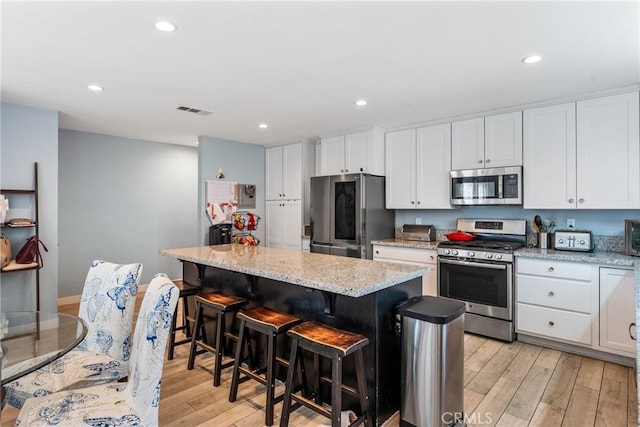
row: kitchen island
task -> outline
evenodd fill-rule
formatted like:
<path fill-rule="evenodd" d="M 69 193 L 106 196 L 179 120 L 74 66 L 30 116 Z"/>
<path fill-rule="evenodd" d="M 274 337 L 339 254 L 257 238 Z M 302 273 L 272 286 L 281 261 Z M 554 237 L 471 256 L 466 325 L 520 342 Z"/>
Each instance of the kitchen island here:
<path fill-rule="evenodd" d="M 306 320 L 315 320 L 330 326 L 366 335 L 370 342 L 364 351 L 368 391 L 371 410 L 376 425 L 380 425 L 400 408 L 400 366 L 401 360 L 400 339 L 396 331 L 395 313 L 397 304 L 421 293 L 421 276 L 430 270 L 423 267 L 271 248 L 228 244 L 223 245 L 161 250 L 160 254 L 197 265 L 202 286 L 245 298 L 250 301 L 250 306 L 263 305 L 272 309 L 296 315 Z M 353 360 L 346 359 L 344 367 L 345 384 L 356 386 Z M 359 409 L 357 399 L 344 395 L 344 408 Z M 328 375 L 330 366 L 327 362 L 323 367 L 323 375 Z M 282 346 L 281 351 L 288 357 L 288 347 Z"/>

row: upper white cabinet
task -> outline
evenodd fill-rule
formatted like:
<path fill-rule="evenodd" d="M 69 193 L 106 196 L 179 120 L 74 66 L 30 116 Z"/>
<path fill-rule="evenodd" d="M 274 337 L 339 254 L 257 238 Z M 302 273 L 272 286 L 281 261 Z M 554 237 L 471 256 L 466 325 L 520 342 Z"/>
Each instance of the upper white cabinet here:
<path fill-rule="evenodd" d="M 640 124 L 638 92 L 599 98 L 577 102 L 577 202 L 579 208 L 601 209 L 614 208 L 619 209 L 640 208 L 640 149 L 639 128 Z"/>
<path fill-rule="evenodd" d="M 451 170 L 457 170 L 466 169 L 483 168 L 485 163 L 484 130 L 484 118 L 478 118 L 476 119 L 467 120 L 452 123 L 452 161 Z"/>
<path fill-rule="evenodd" d="M 462 121 L 452 123 L 452 170 L 483 168 L 511 166 L 517 166 L 522 165 L 522 111 L 509 113 Z"/>
<path fill-rule="evenodd" d="M 266 148 L 266 200 L 291 199 L 302 199 L 304 178 L 302 173 L 303 167 L 303 143 L 296 143 L 288 145 Z"/>
<path fill-rule="evenodd" d="M 369 131 L 322 139 L 320 143 L 320 171 L 319 175 L 334 175 L 348 173 L 368 173 L 378 175 L 384 175 L 384 134 L 382 129 L 376 128 Z"/>
<path fill-rule="evenodd" d="M 451 166 L 451 132 L 450 123 L 428 127 L 387 133 L 385 145 L 386 169 L 386 209 L 450 209 L 450 177 L 449 173 Z"/>
<path fill-rule="evenodd" d="M 640 207 L 640 173 L 639 98 L 638 92 L 604 97 L 583 101 L 524 111 L 524 192 L 524 208 L 565 209 L 627 209 Z"/>
<path fill-rule="evenodd" d="M 553 106 L 528 110 L 524 110 L 524 132 L 523 149 L 524 153 L 523 178 L 523 200 L 524 208 L 554 209 L 574 208 L 576 204 L 576 155 L 575 102 Z"/>

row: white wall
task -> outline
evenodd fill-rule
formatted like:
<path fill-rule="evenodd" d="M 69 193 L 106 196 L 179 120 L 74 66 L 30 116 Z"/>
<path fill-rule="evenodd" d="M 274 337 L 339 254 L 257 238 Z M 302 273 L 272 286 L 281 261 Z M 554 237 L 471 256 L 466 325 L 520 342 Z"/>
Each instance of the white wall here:
<path fill-rule="evenodd" d="M 163 272 L 174 278 L 181 278 L 181 265 L 177 260 L 159 255 L 159 249 L 196 246 L 200 243 L 197 237 L 197 187 L 197 148 L 60 129 L 60 181 L 59 206 L 60 252 L 59 297 L 81 294 L 87 271 L 92 260 L 101 259 L 118 263 L 142 262 L 143 266 L 142 284 L 149 283 L 155 273 Z"/>
<path fill-rule="evenodd" d="M 11 189 L 32 189 L 34 185 L 33 166 L 36 161 L 39 165 L 39 204 L 40 238 L 48 246 L 49 252 L 43 252 L 44 266 L 40 271 L 41 298 L 41 311 L 57 311 L 58 265 L 58 113 L 54 111 L 6 103 L 0 103 L 1 120 L 0 163 L 0 187 Z M 0 274 L 0 307 L 4 310 L 35 310 L 35 271 Z M 32 229 L 6 231 L 11 236 L 14 256 L 31 234 Z M 24 199 L 16 202 L 10 209 L 29 203 Z M 24 214 L 18 216 L 27 216 L 26 209 Z"/>

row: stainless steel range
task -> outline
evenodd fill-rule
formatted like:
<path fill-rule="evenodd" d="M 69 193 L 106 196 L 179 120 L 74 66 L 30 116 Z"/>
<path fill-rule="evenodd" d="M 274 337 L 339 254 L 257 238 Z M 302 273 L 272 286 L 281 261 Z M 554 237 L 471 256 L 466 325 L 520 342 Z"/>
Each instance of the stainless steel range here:
<path fill-rule="evenodd" d="M 476 238 L 470 241 L 443 241 L 438 244 L 438 282 L 439 296 L 458 300 L 466 303 L 465 331 L 512 342 L 515 338 L 513 321 L 514 317 L 514 285 L 513 252 L 526 244 L 526 220 L 480 219 L 457 219 L 457 230 L 474 234 Z"/>

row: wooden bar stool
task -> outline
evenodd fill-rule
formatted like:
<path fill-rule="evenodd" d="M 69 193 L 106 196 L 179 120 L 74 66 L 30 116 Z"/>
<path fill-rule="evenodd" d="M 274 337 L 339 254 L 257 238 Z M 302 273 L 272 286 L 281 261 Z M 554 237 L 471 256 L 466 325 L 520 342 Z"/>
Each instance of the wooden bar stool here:
<path fill-rule="evenodd" d="M 221 370 L 232 365 L 234 360 L 222 364 L 222 360 L 226 347 L 226 342 L 227 338 L 237 340 L 238 338 L 235 334 L 226 331 L 225 322 L 225 315 L 228 313 L 235 313 L 247 305 L 248 301 L 242 298 L 228 295 L 218 292 L 210 292 L 196 296 L 196 321 L 192 338 L 188 361 L 187 369 L 192 370 L 194 366 L 195 356 L 203 353 L 207 351 L 215 354 L 215 362 L 213 384 L 216 387 L 220 385 Z M 212 345 L 207 342 L 206 332 L 204 322 L 204 309 L 212 310 L 216 319 L 216 326 L 215 341 Z M 198 351 L 197 347 L 202 347 Z"/>
<path fill-rule="evenodd" d="M 195 318 L 189 316 L 188 299 L 190 297 L 196 296 L 200 290 L 200 286 L 198 286 L 187 283 L 183 280 L 174 280 L 173 283 L 179 288 L 179 299 L 182 303 L 182 322 L 181 326 L 177 326 L 177 316 L 178 306 L 176 306 L 176 310 L 173 317 L 172 324 L 169 336 L 168 347 L 168 360 L 173 360 L 174 356 L 174 350 L 175 346 L 191 343 L 192 332 L 191 323 L 195 321 Z M 176 332 L 183 330 L 186 338 L 178 341 L 176 341 Z"/>
<path fill-rule="evenodd" d="M 286 367 L 290 366 L 288 360 L 277 356 L 276 352 L 278 336 L 285 333 L 292 327 L 303 321 L 295 316 L 274 311 L 265 307 L 260 306 L 240 311 L 237 315 L 240 325 L 238 343 L 236 350 L 229 401 L 233 403 L 236 399 L 239 384 L 250 379 L 255 380 L 266 386 L 266 407 L 265 425 L 269 426 L 273 425 L 274 411 L 274 405 L 282 400 L 284 395 L 275 397 L 275 373 L 277 363 Z M 241 357 L 245 342 L 249 344 L 248 330 L 252 330 L 265 335 L 267 339 L 266 354 L 266 367 L 259 368 L 254 370 L 250 365 L 248 369 L 241 365 Z M 304 368 L 301 363 L 302 376 L 304 379 Z M 306 386 L 305 380 L 302 387 Z M 244 376 L 240 377 L 241 372 Z"/>
<path fill-rule="evenodd" d="M 372 426 L 372 418 L 369 410 L 364 361 L 362 349 L 368 344 L 369 340 L 362 335 L 340 330 L 312 321 L 297 325 L 289 330 L 288 334 L 292 339 L 292 346 L 290 358 L 290 363 L 287 375 L 280 426 L 284 427 L 288 426 L 289 418 L 292 409 L 291 402 L 295 401 L 331 419 L 332 427 L 341 427 L 342 395 L 343 391 L 355 396 L 359 397 L 362 414 L 349 426 L 355 426 L 364 421 L 367 426 Z M 315 396 L 314 400 L 292 392 L 291 386 L 293 382 L 296 366 L 298 346 L 313 353 L 315 369 L 317 373 L 314 392 Z M 342 384 L 342 359 L 350 354 L 354 354 L 358 389 Z M 319 386 L 321 381 L 331 384 L 331 410 L 326 409 L 321 403 Z M 332 378 L 321 377 L 320 372 L 319 356 L 332 359 Z"/>

